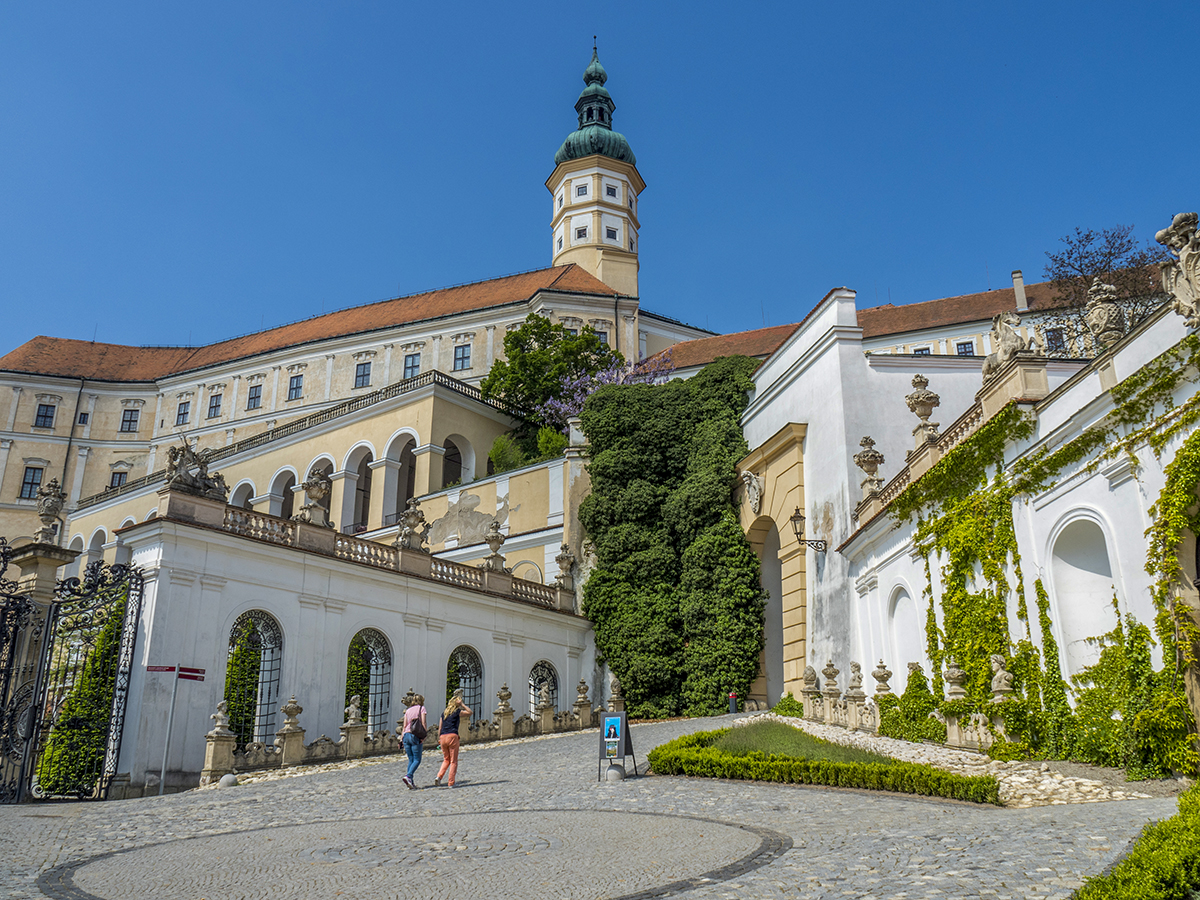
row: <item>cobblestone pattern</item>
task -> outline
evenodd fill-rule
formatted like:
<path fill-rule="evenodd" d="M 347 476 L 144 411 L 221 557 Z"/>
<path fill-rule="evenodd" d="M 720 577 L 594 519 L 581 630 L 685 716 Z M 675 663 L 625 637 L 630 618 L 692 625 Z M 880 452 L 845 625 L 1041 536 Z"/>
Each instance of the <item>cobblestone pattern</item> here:
<path fill-rule="evenodd" d="M 939 746 L 915 743 L 859 732 L 850 732 L 845 729 L 801 719 L 767 713 L 738 719 L 739 726 L 764 717 L 788 723 L 820 738 L 842 745 L 875 752 L 897 759 L 926 764 L 963 775 L 992 775 L 997 778 L 1001 800 L 1006 806 L 1016 808 L 1129 799 L 1147 799 L 1149 795 L 1137 791 L 1114 788 L 1095 780 L 1078 777 L 1074 778 L 1051 772 L 1046 764 L 1015 761 L 995 761 L 983 754 Z"/>
<path fill-rule="evenodd" d="M 198 840 L 239 833 L 242 847 L 253 847 L 325 822 L 327 831 L 305 831 L 307 851 L 343 855 L 374 845 L 391 854 L 413 846 L 410 839 L 457 835 L 468 820 L 479 853 L 490 835 L 514 835 L 526 841 L 565 839 L 556 829 L 534 826 L 522 816 L 572 808 L 579 827 L 614 813 L 659 813 L 656 845 L 640 840 L 624 858 L 617 855 L 622 829 L 596 829 L 573 858 L 581 868 L 590 856 L 611 865 L 610 876 L 599 880 L 573 877 L 548 885 L 534 880 L 538 869 L 514 863 L 520 855 L 501 852 L 472 864 L 477 876 L 459 894 L 478 898 L 519 896 L 576 897 L 648 896 L 669 885 L 661 863 L 687 874 L 669 889 L 689 898 L 990 898 L 1066 898 L 1081 880 L 1112 862 L 1147 822 L 1174 814 L 1174 799 L 1131 800 L 1009 809 L 914 797 L 808 787 L 652 776 L 597 784 L 595 731 L 462 750 L 458 788 L 431 788 L 438 755 L 428 753 L 416 779 L 423 789 L 411 793 L 401 785 L 402 757 L 236 787 L 110 803 L 0 807 L 0 898 L 81 897 L 66 874 L 93 866 L 92 896 L 138 896 L 101 885 L 98 856 L 123 851 L 129 879 L 141 868 L 182 882 L 216 861 Z M 233 897 L 260 898 L 334 896 L 318 873 L 337 868 L 370 873 L 370 866 L 292 855 L 270 868 L 247 873 Z M 764 846 L 760 828 L 784 836 L 774 853 L 766 846 L 757 868 L 725 865 L 687 821 L 696 818 L 715 820 L 713 834 L 753 831 Z M 637 725 L 630 731 L 642 764 L 651 747 L 687 732 L 730 725 L 733 717 Z M 548 847 L 524 858 L 533 861 L 571 855 Z M 181 855 L 163 864 L 154 849 L 166 846 Z M 401 820 L 407 830 L 384 839 L 388 823 Z M 615 879 L 626 869 L 643 880 L 624 884 Z M 189 897 L 219 900 L 190 884 Z M 404 896 L 385 890 L 375 896 Z"/>

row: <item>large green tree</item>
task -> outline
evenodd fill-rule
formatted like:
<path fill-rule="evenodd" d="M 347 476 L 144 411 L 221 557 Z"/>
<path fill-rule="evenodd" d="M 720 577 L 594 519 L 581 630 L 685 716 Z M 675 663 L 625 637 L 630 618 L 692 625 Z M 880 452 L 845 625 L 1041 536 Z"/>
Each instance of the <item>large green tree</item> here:
<path fill-rule="evenodd" d="M 564 383 L 624 363 L 622 355 L 604 343 L 590 327 L 584 327 L 578 334 L 572 334 L 563 326 L 531 313 L 520 327 L 506 334 L 504 340 L 505 359 L 496 361 L 480 386 L 485 397 L 503 401 L 538 425 L 552 424 L 539 418 L 539 408 L 562 390 Z M 533 432 L 536 442 L 536 428 Z"/>
<path fill-rule="evenodd" d="M 716 360 L 691 379 L 659 385 L 613 385 L 601 388 L 586 401 L 582 418 L 590 443 L 592 492 L 581 506 L 580 517 L 599 559 L 584 590 L 584 610 L 595 626 L 597 646 L 621 682 L 631 714 L 644 716 L 719 713 L 729 690 L 744 696 L 756 676 L 761 652 L 764 602 L 758 562 L 738 524 L 733 502 L 737 462 L 747 451 L 738 423 L 757 362 L 740 356 Z"/>

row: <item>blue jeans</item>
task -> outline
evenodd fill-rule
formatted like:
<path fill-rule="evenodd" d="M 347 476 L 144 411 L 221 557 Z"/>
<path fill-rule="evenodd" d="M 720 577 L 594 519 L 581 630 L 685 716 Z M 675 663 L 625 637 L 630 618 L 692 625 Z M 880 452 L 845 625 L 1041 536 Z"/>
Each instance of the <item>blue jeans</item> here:
<path fill-rule="evenodd" d="M 407 776 L 411 779 L 421 762 L 423 750 L 422 743 L 417 740 L 413 734 L 406 732 L 403 736 L 403 746 L 408 759 Z"/>

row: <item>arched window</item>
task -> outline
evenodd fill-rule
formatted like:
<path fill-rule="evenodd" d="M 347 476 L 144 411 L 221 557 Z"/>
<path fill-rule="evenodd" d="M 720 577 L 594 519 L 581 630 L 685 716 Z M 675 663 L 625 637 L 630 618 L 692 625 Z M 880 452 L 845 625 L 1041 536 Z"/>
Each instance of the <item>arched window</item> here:
<path fill-rule="evenodd" d="M 446 697 L 448 701 L 455 690 L 461 688 L 463 692 L 463 701 L 478 716 L 483 694 L 483 666 L 478 653 L 472 648 L 466 645 L 461 645 L 452 652 L 448 660 Z"/>
<path fill-rule="evenodd" d="M 286 477 L 281 487 L 280 492 L 282 496 L 281 506 L 279 516 L 286 519 L 291 519 L 295 512 L 295 496 L 294 489 L 297 484 L 296 478 L 289 473 Z"/>
<path fill-rule="evenodd" d="M 346 699 L 347 707 L 352 696 L 358 695 L 369 733 L 387 730 L 390 707 L 390 691 L 392 676 L 392 656 L 390 646 L 385 636 L 376 629 L 368 628 L 358 632 L 349 645 L 347 664 Z"/>
<path fill-rule="evenodd" d="M 1067 524 L 1055 539 L 1051 560 L 1051 570 L 1054 589 L 1055 619 L 1060 629 L 1063 655 L 1068 675 L 1078 675 L 1085 667 L 1098 662 L 1100 649 L 1095 639 L 1111 631 L 1117 621 L 1113 606 L 1115 587 L 1105 536 L 1099 525 L 1091 519 L 1081 518 Z"/>
<path fill-rule="evenodd" d="M 549 662 L 542 660 L 535 664 L 529 674 L 528 684 L 529 688 L 529 708 L 531 713 L 539 707 L 540 697 L 543 686 L 548 687 L 549 698 L 552 708 L 558 709 L 558 679 L 554 668 Z"/>
<path fill-rule="evenodd" d="M 463 476 L 463 463 L 462 454 L 458 446 L 451 440 L 447 439 L 444 444 L 443 469 L 443 487 L 461 483 Z"/>
<path fill-rule="evenodd" d="M 241 748 L 252 742 L 268 743 L 274 739 L 276 710 L 279 706 L 279 692 L 282 657 L 282 632 L 277 622 L 270 614 L 260 610 L 251 610 L 239 616 L 230 632 L 224 695 L 230 718 L 230 727 L 237 737 L 237 746 Z"/>
<path fill-rule="evenodd" d="M 916 604 L 908 592 L 902 587 L 897 587 L 893 593 L 889 607 L 889 621 L 894 659 L 891 663 L 892 667 L 898 671 L 903 671 L 908 662 L 924 662 L 926 658 L 926 644 L 921 617 Z"/>

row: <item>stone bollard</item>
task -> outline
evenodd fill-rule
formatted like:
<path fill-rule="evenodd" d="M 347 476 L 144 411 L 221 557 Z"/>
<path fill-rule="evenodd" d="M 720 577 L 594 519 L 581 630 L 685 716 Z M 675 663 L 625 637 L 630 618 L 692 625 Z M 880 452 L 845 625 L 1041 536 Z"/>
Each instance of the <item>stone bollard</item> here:
<path fill-rule="evenodd" d="M 495 711 L 496 720 L 499 727 L 499 737 L 503 740 L 514 737 L 514 711 L 509 702 L 512 695 L 505 682 L 497 693 L 499 704 Z"/>
<path fill-rule="evenodd" d="M 281 752 L 280 764 L 284 767 L 301 764 L 305 759 L 304 740 L 305 730 L 298 724 L 298 716 L 304 711 L 293 695 L 287 704 L 280 708 L 286 717 L 283 725 L 276 733 L 277 738 L 276 745 Z"/>
<path fill-rule="evenodd" d="M 592 716 L 592 710 L 588 694 L 588 686 L 585 680 L 581 679 L 577 686 L 577 698 L 573 706 L 577 721 L 576 727 L 581 729 L 590 725 Z"/>
<path fill-rule="evenodd" d="M 214 720 L 214 729 L 206 735 L 206 749 L 204 765 L 201 773 L 200 784 L 207 784 L 219 781 L 223 776 L 233 772 L 234 751 L 236 746 L 236 736 L 228 727 L 229 720 L 227 702 L 223 700 L 218 703 L 217 712 L 210 717 Z"/>

